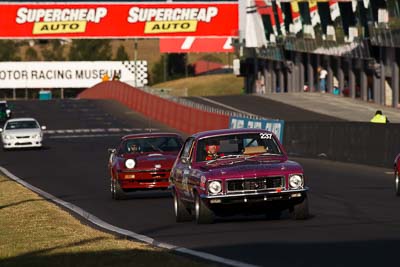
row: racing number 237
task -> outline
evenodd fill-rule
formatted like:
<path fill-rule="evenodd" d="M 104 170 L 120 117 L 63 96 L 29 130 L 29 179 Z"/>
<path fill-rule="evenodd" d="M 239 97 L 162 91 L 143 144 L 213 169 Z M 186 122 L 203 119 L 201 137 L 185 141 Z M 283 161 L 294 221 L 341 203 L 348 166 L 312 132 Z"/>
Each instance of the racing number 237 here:
<path fill-rule="evenodd" d="M 272 139 L 272 134 L 270 133 L 260 133 L 260 138 L 263 139 Z"/>

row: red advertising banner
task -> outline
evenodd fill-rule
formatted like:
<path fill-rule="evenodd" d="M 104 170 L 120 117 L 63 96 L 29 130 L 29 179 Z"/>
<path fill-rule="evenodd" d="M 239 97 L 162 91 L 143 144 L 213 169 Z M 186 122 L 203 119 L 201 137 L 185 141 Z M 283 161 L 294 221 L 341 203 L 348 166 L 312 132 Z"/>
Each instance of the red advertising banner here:
<path fill-rule="evenodd" d="M 210 53 L 213 52 L 234 52 L 234 48 L 232 45 L 232 37 L 196 37 L 190 36 L 192 37 L 180 38 L 161 38 L 159 44 L 161 53 L 171 53 L 204 52 Z"/>
<path fill-rule="evenodd" d="M 229 2 L 209 3 L 160 3 L 148 2 L 146 3 L 115 3 L 96 4 L 88 3 L 71 4 L 67 3 L 0 3 L 0 39 L 7 39 L 16 38 L 25 39 L 40 38 L 45 39 L 58 38 L 152 38 L 198 36 L 238 36 L 238 4 Z"/>

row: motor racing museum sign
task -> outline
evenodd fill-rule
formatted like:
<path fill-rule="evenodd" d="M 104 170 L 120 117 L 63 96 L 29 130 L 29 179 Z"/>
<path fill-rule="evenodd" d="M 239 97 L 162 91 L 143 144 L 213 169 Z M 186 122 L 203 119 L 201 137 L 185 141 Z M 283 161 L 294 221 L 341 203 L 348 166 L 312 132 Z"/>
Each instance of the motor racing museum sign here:
<path fill-rule="evenodd" d="M 13 2 L 9 3 L 0 3 L 0 26 L 0 38 L 47 38 L 114 38 L 143 37 L 150 38 L 196 36 L 234 36 L 238 35 L 238 4 L 226 2 L 212 3 L 159 3 L 146 2 L 125 4 L 121 3 L 42 3 L 24 3 Z"/>
<path fill-rule="evenodd" d="M 38 61 L 36 62 L 0 62 L 0 88 L 84 88 L 93 86 L 101 81 L 106 76 L 111 78 L 116 77 L 120 80 L 138 87 L 142 87 L 148 83 L 147 76 L 147 61 L 72 61 L 66 62 L 62 61 L 58 62 L 57 61 L 45 62 Z"/>

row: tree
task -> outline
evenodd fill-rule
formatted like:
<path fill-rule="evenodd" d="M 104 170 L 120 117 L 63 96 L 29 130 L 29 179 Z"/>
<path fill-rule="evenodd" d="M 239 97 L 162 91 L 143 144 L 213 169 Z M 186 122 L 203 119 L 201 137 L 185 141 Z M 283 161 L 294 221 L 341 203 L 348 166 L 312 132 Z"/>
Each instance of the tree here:
<path fill-rule="evenodd" d="M 155 84 L 163 82 L 167 80 L 167 77 L 164 77 L 164 68 L 165 70 L 164 64 L 166 55 L 162 55 L 159 61 L 153 65 L 152 69 L 151 70 L 151 74 L 149 83 L 151 84 Z"/>
<path fill-rule="evenodd" d="M 117 51 L 115 59 L 117 61 L 128 61 L 129 59 L 129 57 L 125 50 L 124 46 L 122 45 L 120 45 Z"/>
<path fill-rule="evenodd" d="M 171 80 L 183 77 L 185 76 L 186 68 L 186 54 L 180 53 L 170 53 L 172 54 L 168 54 L 167 60 L 167 64 L 168 76 Z"/>
<path fill-rule="evenodd" d="M 112 55 L 111 48 L 110 40 L 98 39 L 88 39 L 90 40 L 82 39 L 76 39 L 78 40 L 73 40 L 71 48 L 69 54 L 69 60 L 74 61 L 85 61 L 106 60 L 111 60 Z"/>
<path fill-rule="evenodd" d="M 0 40 L 0 61 L 19 61 L 22 59 L 18 56 L 17 55 L 19 51 L 19 48 L 16 43 L 16 42 L 9 40 Z"/>
<path fill-rule="evenodd" d="M 37 51 L 34 48 L 30 47 L 25 51 L 25 60 L 30 61 L 37 61 L 39 59 Z"/>
<path fill-rule="evenodd" d="M 42 48 L 42 51 L 41 52 L 44 59 L 44 60 L 49 61 L 63 61 L 65 60 L 64 53 L 64 47 L 60 41 L 61 40 L 50 40 L 48 45 L 46 47 Z"/>

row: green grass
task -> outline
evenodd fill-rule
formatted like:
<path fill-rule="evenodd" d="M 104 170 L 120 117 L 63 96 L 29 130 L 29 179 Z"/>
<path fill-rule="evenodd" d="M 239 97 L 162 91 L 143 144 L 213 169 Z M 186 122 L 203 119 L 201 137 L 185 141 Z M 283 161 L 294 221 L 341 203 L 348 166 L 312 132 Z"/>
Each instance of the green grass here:
<path fill-rule="evenodd" d="M 211 266 L 203 262 L 199 262 L 143 243 L 122 239 L 110 234 L 92 228 L 83 224 L 71 215 L 54 204 L 49 202 L 15 182 L 0 175 L 0 266 L 4 267 L 13 266 L 41 266 L 136 266 Z"/>
<path fill-rule="evenodd" d="M 162 89 L 166 91 L 170 94 L 176 96 L 202 96 L 221 95 L 238 94 L 242 93 L 243 83 L 243 77 L 237 77 L 233 74 L 218 74 L 214 75 L 209 75 L 192 77 L 175 80 L 170 81 L 153 85 L 152 88 L 157 89 Z"/>

